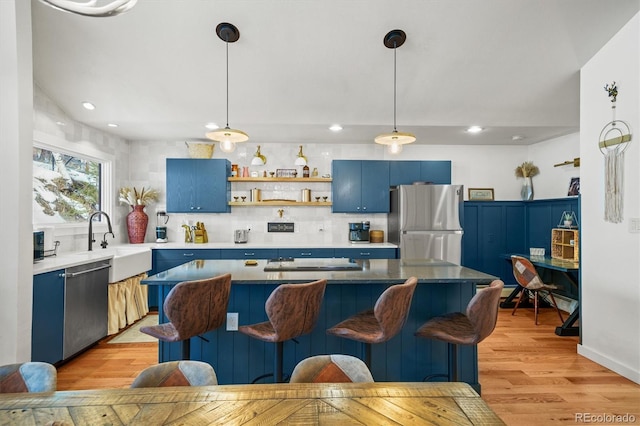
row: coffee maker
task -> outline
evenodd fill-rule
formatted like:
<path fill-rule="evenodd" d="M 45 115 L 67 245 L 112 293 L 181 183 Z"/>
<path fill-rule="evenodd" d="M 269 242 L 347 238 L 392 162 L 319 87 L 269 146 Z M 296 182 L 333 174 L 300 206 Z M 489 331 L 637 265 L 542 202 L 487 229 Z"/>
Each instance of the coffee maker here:
<path fill-rule="evenodd" d="M 169 215 L 164 211 L 156 211 L 156 243 L 164 243 L 168 242 L 167 231 L 167 227 L 166 225 L 169 219 Z"/>
<path fill-rule="evenodd" d="M 363 221 L 361 222 L 357 222 L 349 223 L 349 241 L 352 243 L 370 243 L 370 221 Z"/>

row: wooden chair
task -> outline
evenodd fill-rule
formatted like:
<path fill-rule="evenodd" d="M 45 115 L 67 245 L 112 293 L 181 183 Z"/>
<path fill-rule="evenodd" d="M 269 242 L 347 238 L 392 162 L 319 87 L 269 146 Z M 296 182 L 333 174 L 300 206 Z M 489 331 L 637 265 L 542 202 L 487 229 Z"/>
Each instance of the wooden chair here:
<path fill-rule="evenodd" d="M 218 385 L 217 377 L 213 368 L 210 364 L 199 361 L 185 360 L 187 361 L 173 361 L 151 366 L 142 371 L 136 378 L 130 388 L 162 387 L 175 386 L 199 386 Z"/>
<path fill-rule="evenodd" d="M 57 383 L 57 370 L 53 365 L 43 362 L 25 362 L 0 366 L 0 393 L 50 392 L 56 391 Z"/>
<path fill-rule="evenodd" d="M 417 283 L 417 278 L 411 277 L 402 284 L 393 285 L 386 289 L 379 297 L 373 309 L 361 312 L 350 317 L 328 329 L 326 333 L 360 342 L 363 344 L 365 356 L 365 364 L 371 368 L 371 345 L 375 343 L 384 343 L 400 332 L 405 323 L 409 313 L 412 299 Z"/>
<path fill-rule="evenodd" d="M 496 327 L 499 303 L 504 283 L 499 280 L 495 280 L 486 288 L 478 291 L 467 305 L 466 313 L 458 312 L 443 315 L 432 318 L 420 327 L 415 334 L 419 337 L 440 340 L 448 343 L 449 361 L 447 374 L 435 374 L 425 377 L 425 382 L 435 377 L 445 376 L 450 381 L 458 381 L 458 345 L 476 345 L 490 335 Z"/>
<path fill-rule="evenodd" d="M 291 374 L 290 383 L 329 383 L 352 382 L 375 382 L 368 368 L 364 362 L 358 358 L 347 355 L 335 354 L 333 355 L 320 355 L 307 358 L 299 362 Z"/>
<path fill-rule="evenodd" d="M 522 288 L 518 299 L 511 314 L 514 315 L 526 292 L 529 291 L 534 294 L 534 309 L 535 325 L 537 325 L 539 304 L 538 301 L 538 295 L 540 291 L 547 291 L 562 323 L 564 322 L 562 315 L 551 290 L 557 289 L 557 285 L 543 283 L 537 272 L 535 266 L 527 259 L 521 256 L 511 255 L 514 276 L 519 284 Z"/>
<path fill-rule="evenodd" d="M 219 327 L 225 322 L 231 283 L 231 274 L 225 274 L 213 278 L 182 282 L 173 287 L 164 301 L 163 308 L 166 316 L 171 322 L 150 326 L 141 327 L 140 331 L 166 342 L 182 342 L 182 359 L 187 361 L 190 357 L 190 338 L 203 334 Z"/>
<path fill-rule="evenodd" d="M 317 321 L 326 286 L 326 279 L 308 283 L 298 284 L 283 284 L 277 287 L 270 295 L 265 304 L 265 310 L 269 321 L 239 327 L 240 332 L 262 341 L 275 343 L 274 368 L 274 373 L 265 374 L 253 380 L 253 384 L 263 378 L 273 375 L 276 383 L 283 382 L 283 342 L 311 332 Z"/>

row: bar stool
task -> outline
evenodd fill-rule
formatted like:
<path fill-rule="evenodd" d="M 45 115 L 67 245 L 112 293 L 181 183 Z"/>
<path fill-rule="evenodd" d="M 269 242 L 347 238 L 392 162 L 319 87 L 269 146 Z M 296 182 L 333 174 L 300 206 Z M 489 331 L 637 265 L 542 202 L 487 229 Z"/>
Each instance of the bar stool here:
<path fill-rule="evenodd" d="M 225 274 L 207 279 L 181 282 L 172 288 L 164 301 L 163 310 L 170 322 L 151 326 L 140 327 L 140 331 L 166 342 L 182 342 L 182 360 L 190 360 L 190 338 L 200 335 L 219 327 L 225 322 L 231 283 L 231 274 Z"/>
<path fill-rule="evenodd" d="M 269 321 L 239 327 L 238 331 L 261 341 L 275 343 L 274 366 L 274 373 L 266 374 L 254 379 L 253 383 L 265 377 L 274 375 L 274 382 L 279 383 L 283 382 L 283 343 L 287 340 L 293 340 L 297 337 L 310 333 L 313 329 L 317 321 L 326 285 L 325 279 L 308 283 L 296 284 L 282 284 L 273 291 L 265 303 L 265 310 Z"/>
<path fill-rule="evenodd" d="M 365 363 L 369 369 L 371 365 L 371 344 L 386 342 L 400 332 L 406 321 L 410 308 L 412 299 L 417 283 L 417 278 L 411 277 L 402 284 L 393 285 L 386 289 L 379 297 L 373 309 L 361 312 L 327 329 L 327 333 L 341 337 L 357 341 L 362 343 L 365 355 Z"/>
<path fill-rule="evenodd" d="M 319 355 L 306 358 L 298 363 L 291 374 L 290 383 L 331 383 L 352 382 L 369 383 L 374 381 L 370 371 L 364 362 L 358 358 L 348 355 L 335 354 L 331 355 Z"/>
<path fill-rule="evenodd" d="M 435 374 L 424 377 L 424 382 L 436 377 L 447 377 L 449 381 L 458 381 L 458 357 L 459 345 L 476 345 L 490 335 L 494 330 L 497 320 L 499 302 L 504 284 L 501 280 L 495 280 L 488 287 L 477 292 L 467 305 L 466 313 L 457 312 L 431 318 L 416 331 L 415 335 L 419 337 L 434 339 L 447 342 L 449 359 L 447 374 Z"/>
<path fill-rule="evenodd" d="M 144 369 L 136 378 L 130 388 L 166 387 L 175 386 L 203 386 L 218 385 L 217 377 L 212 366 L 205 362 L 188 360 L 182 361 L 174 361 L 157 364 Z"/>
<path fill-rule="evenodd" d="M 52 365 L 45 362 L 36 362 L 34 361 L 0 366 L 0 393 L 49 392 L 56 391 L 57 385 L 57 369 Z"/>

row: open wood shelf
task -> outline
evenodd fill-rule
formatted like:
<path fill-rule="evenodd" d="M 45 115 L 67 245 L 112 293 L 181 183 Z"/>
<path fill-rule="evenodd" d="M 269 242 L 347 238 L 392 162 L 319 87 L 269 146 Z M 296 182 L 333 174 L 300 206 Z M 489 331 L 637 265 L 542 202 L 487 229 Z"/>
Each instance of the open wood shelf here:
<path fill-rule="evenodd" d="M 332 178 L 310 177 L 309 178 L 299 177 L 294 178 L 292 177 L 228 177 L 228 181 L 233 182 L 298 182 L 302 183 L 307 182 L 332 182 Z"/>
<path fill-rule="evenodd" d="M 566 260 L 579 261 L 579 231 L 565 228 L 557 228 L 552 229 L 551 248 L 551 257 L 553 258 Z"/>
<path fill-rule="evenodd" d="M 310 202 L 292 201 L 260 201 L 256 202 L 246 201 L 245 202 L 239 201 L 237 202 L 233 201 L 228 203 L 231 206 L 237 207 L 250 206 L 305 206 L 320 207 L 333 206 L 331 201 L 324 202 L 324 201 L 315 202 L 315 201 Z"/>

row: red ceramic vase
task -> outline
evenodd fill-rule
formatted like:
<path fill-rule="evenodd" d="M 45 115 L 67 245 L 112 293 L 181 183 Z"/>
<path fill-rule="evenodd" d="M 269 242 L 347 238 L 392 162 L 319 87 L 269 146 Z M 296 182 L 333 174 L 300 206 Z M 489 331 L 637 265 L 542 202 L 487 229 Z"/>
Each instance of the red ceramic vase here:
<path fill-rule="evenodd" d="M 145 205 L 134 205 L 132 210 L 127 216 L 127 226 L 129 241 L 132 244 L 144 243 L 149 217 L 143 210 Z"/>

